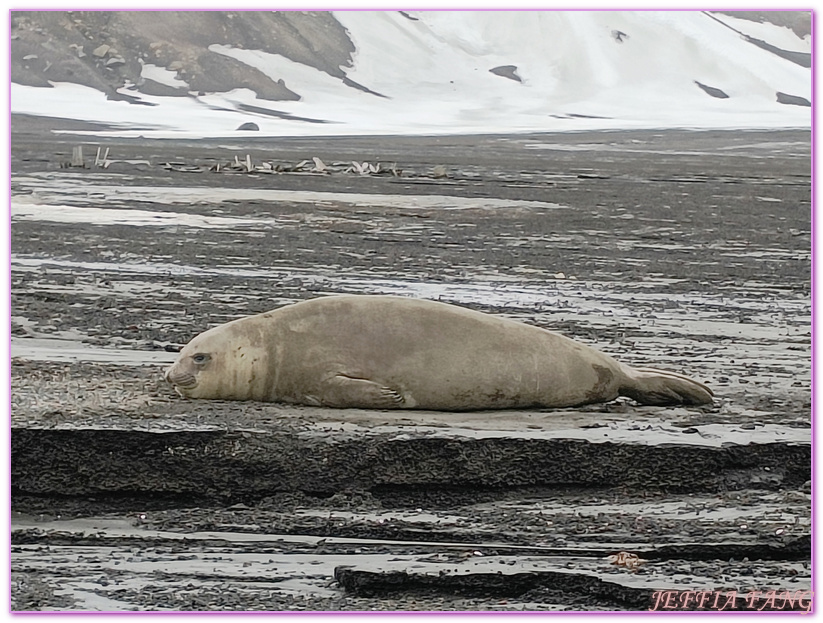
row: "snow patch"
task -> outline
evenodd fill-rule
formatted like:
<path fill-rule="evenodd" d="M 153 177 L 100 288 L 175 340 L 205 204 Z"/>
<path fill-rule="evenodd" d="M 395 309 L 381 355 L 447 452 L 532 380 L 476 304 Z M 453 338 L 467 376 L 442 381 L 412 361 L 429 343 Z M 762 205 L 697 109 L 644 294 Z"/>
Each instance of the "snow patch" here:
<path fill-rule="evenodd" d="M 174 88 L 188 88 L 188 84 L 177 76 L 177 72 L 151 64 L 143 64 L 141 71 L 141 77 L 145 79 L 151 80 L 160 84 Z"/>

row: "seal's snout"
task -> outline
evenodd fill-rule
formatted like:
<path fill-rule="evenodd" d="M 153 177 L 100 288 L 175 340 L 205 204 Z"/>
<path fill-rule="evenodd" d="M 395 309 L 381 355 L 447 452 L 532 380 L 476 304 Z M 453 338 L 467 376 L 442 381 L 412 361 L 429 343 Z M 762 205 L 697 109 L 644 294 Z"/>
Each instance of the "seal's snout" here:
<path fill-rule="evenodd" d="M 181 369 L 176 364 L 167 369 L 164 375 L 165 380 L 176 387 L 187 388 L 193 388 L 197 383 L 195 375 L 190 372 Z"/>

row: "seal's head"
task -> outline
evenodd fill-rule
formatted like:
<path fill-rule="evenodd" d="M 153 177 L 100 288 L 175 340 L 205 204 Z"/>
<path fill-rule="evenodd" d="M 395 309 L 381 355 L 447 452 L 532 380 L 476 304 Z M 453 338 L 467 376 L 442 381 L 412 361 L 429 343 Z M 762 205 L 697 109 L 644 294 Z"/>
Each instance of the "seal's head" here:
<path fill-rule="evenodd" d="M 165 371 L 165 379 L 174 386 L 176 391 L 183 397 L 225 400 L 236 400 L 263 399 L 258 395 L 262 389 L 259 382 L 263 367 L 267 364 L 265 351 L 243 325 L 238 323 L 228 323 L 205 332 L 192 339 L 180 352 L 179 359 Z"/>
<path fill-rule="evenodd" d="M 165 373 L 165 380 L 175 386 L 175 390 L 183 397 L 197 397 L 198 385 L 200 385 L 201 391 L 204 384 L 199 383 L 198 376 L 209 368 L 212 361 L 212 356 L 210 352 L 199 352 L 203 349 L 190 349 L 188 347 L 182 350 L 179 358 Z"/>

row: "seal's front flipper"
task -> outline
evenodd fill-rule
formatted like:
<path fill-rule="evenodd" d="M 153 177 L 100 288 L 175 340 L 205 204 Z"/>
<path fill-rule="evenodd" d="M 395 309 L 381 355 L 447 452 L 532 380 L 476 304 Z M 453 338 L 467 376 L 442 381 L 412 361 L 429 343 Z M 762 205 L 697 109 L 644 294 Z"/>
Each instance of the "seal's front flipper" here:
<path fill-rule="evenodd" d="M 323 406 L 343 408 L 390 409 L 402 408 L 404 404 L 404 397 L 394 389 L 366 379 L 352 377 L 342 374 L 338 374 L 327 380 L 320 389 L 320 395 L 316 397 Z"/>
<path fill-rule="evenodd" d="M 629 383 L 620 388 L 620 394 L 627 396 L 642 404 L 662 406 L 675 405 L 696 405 L 709 404 L 713 402 L 713 392 L 706 385 L 682 375 L 671 372 L 646 368 L 630 368 L 623 366 L 629 378 Z"/>

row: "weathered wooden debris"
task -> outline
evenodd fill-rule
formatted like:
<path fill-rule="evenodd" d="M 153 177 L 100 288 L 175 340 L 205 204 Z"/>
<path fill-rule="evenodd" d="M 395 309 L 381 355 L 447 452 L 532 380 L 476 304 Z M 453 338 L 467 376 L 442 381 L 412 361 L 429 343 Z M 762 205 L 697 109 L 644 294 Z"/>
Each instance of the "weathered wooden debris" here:
<path fill-rule="evenodd" d="M 164 170 L 188 173 L 233 173 L 278 174 L 287 173 L 309 175 L 326 175 L 339 174 L 365 176 L 382 176 L 398 178 L 421 178 L 437 180 L 441 183 L 460 183 L 450 181 L 453 177 L 443 165 L 435 166 L 431 171 L 424 173 L 406 173 L 395 163 L 385 164 L 380 162 L 356 161 L 326 163 L 317 156 L 302 160 L 295 164 L 279 163 L 268 161 L 254 162 L 249 153 L 242 158 L 236 155 L 229 162 L 217 162 L 213 164 L 190 164 L 183 162 L 165 162 L 160 165 Z M 128 160 L 109 160 L 109 148 L 98 147 L 94 162 L 95 167 L 107 169 L 114 162 L 135 163 Z M 82 146 L 74 148 L 71 162 L 61 163 L 61 168 L 76 167 L 84 167 L 82 152 Z M 147 160 L 139 163 L 151 166 Z"/>
<path fill-rule="evenodd" d="M 101 147 L 98 147 L 95 158 L 94 166 L 106 169 L 111 165 L 111 161 L 108 160 L 109 148 L 104 149 L 106 150 L 101 159 Z"/>
<path fill-rule="evenodd" d="M 60 162 L 60 168 L 85 168 L 85 164 L 82 145 L 72 147 L 72 153 L 71 160 L 67 162 Z"/>
<path fill-rule="evenodd" d="M 71 167 L 80 167 L 84 169 L 85 165 L 83 154 L 83 150 L 82 146 L 75 146 L 72 151 Z"/>
<path fill-rule="evenodd" d="M 225 163 L 216 163 L 210 166 L 167 162 L 162 165 L 163 169 L 181 172 L 247 173 L 263 173 L 267 174 L 282 173 L 289 173 L 321 175 L 339 174 L 376 175 L 383 176 L 402 177 L 403 171 L 394 163 L 388 164 L 352 161 L 327 163 L 315 156 L 292 165 L 267 161 L 257 163 L 253 162 L 251 157 L 248 153 L 243 159 L 235 155 L 232 161 Z"/>

